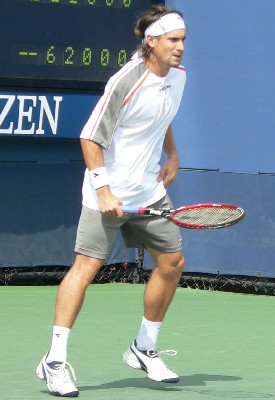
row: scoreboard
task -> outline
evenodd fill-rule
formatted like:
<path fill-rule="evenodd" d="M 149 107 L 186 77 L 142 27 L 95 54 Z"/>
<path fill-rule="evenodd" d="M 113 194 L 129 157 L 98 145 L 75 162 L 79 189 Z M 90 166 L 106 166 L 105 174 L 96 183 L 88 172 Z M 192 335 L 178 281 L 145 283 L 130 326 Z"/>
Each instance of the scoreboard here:
<path fill-rule="evenodd" d="M 112 75 L 129 60 L 137 45 L 137 41 L 134 34 L 134 28 L 136 20 L 140 14 L 158 1 L 144 0 L 0 0 L 1 26 L 0 49 L 0 87 L 19 87 L 69 89 L 80 90 L 101 90 L 108 79 Z"/>
<path fill-rule="evenodd" d="M 8 137 L 49 138 L 73 139 L 78 138 L 82 128 L 103 91 L 106 81 L 130 59 L 138 44 L 134 34 L 135 23 L 140 14 L 159 1 L 153 0 L 0 0 L 1 29 L 0 42 L 0 140 Z"/>

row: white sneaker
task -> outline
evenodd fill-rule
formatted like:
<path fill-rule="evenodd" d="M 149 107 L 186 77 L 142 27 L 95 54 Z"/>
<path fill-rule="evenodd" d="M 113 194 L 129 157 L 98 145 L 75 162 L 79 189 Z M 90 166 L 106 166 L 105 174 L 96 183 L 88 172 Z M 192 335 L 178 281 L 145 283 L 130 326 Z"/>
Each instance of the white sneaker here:
<path fill-rule="evenodd" d="M 39 378 L 46 381 L 49 391 L 53 394 L 57 396 L 70 397 L 78 397 L 79 392 L 72 381 L 73 378 L 74 382 L 76 379 L 74 371 L 70 364 L 67 362 L 53 362 L 47 363 L 46 361 L 47 353 L 42 359 L 37 368 L 36 373 Z"/>
<path fill-rule="evenodd" d="M 131 367 L 133 368 L 142 370 L 146 372 L 148 377 L 149 378 L 156 381 L 170 383 L 177 383 L 179 380 L 179 376 L 172 372 L 159 357 L 160 354 L 172 355 L 176 355 L 176 351 L 172 350 L 168 350 L 159 352 L 159 353 L 153 350 L 143 351 L 138 350 L 136 346 L 136 341 L 134 341 L 123 355 L 123 361 Z"/>

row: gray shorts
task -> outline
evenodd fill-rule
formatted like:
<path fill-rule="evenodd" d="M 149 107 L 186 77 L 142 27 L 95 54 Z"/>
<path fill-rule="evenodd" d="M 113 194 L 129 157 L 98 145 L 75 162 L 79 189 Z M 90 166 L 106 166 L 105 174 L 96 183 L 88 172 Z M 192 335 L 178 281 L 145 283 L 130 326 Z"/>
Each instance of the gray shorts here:
<path fill-rule="evenodd" d="M 75 252 L 81 254 L 91 257 L 105 260 L 108 256 L 120 228 L 126 246 L 136 248 L 151 248 L 164 253 L 176 252 L 182 250 L 182 242 L 180 228 L 164 218 L 151 216 L 133 215 L 125 215 L 122 217 L 116 218 L 105 216 L 98 210 L 93 210 L 83 206 L 82 209 L 78 227 L 75 248 Z M 151 205 L 152 208 L 172 208 L 171 201 L 167 195 L 165 198 Z"/>

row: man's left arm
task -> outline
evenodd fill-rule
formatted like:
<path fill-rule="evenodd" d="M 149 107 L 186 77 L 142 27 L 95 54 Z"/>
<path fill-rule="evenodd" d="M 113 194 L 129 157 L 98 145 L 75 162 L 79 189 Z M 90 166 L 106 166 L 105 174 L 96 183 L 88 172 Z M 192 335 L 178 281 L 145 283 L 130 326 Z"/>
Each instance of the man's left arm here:
<path fill-rule="evenodd" d="M 164 141 L 163 146 L 163 148 L 167 156 L 167 160 L 166 161 L 162 167 L 159 174 L 158 181 L 163 181 L 164 185 L 166 186 L 173 182 L 176 178 L 179 166 L 179 157 L 175 144 L 171 125 L 170 125 L 167 130 Z"/>

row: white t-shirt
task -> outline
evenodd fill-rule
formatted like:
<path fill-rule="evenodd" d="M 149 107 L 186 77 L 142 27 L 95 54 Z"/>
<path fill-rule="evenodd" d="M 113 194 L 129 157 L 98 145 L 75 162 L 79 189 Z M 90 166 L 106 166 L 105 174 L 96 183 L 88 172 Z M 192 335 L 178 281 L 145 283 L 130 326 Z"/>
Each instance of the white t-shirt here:
<path fill-rule="evenodd" d="M 103 95 L 97 104 L 82 131 L 80 137 L 92 140 L 102 146 L 106 168 L 110 179 L 110 188 L 113 194 L 122 201 L 123 205 L 138 206 L 147 206 L 161 199 L 166 193 L 163 183 L 157 181 L 160 168 L 159 162 L 161 157 L 163 143 L 167 130 L 179 108 L 186 79 L 184 67 L 171 68 L 165 77 L 159 77 L 146 69 L 142 59 L 136 59 L 130 61 L 108 81 Z M 89 179 L 88 172 L 86 168 L 83 185 L 83 205 L 92 209 L 98 209 L 98 197 Z"/>

